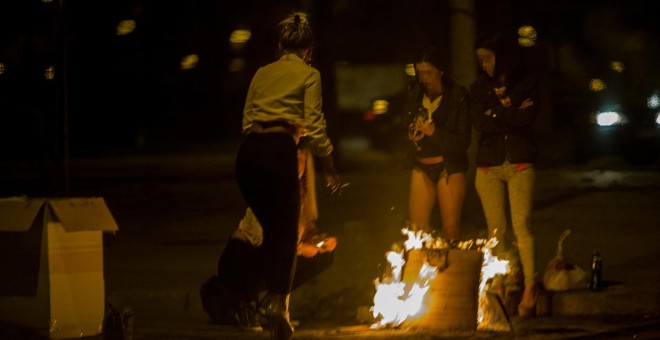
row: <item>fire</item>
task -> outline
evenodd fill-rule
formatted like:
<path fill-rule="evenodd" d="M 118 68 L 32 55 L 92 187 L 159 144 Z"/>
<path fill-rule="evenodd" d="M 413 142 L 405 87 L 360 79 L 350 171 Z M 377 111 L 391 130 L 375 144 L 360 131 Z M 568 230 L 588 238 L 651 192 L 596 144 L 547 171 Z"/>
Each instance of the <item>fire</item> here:
<path fill-rule="evenodd" d="M 429 287 L 429 282 L 436 276 L 436 268 L 425 262 L 421 268 L 415 282 L 410 285 L 402 280 L 402 272 L 405 262 L 404 257 L 405 251 L 388 251 L 386 257 L 391 268 L 391 275 L 387 277 L 381 282 L 379 278 L 374 281 L 377 289 L 374 299 L 374 305 L 371 310 L 378 321 L 371 328 L 395 327 L 412 317 L 417 316 L 422 310 L 424 297 Z M 421 249 L 426 241 L 430 240 L 431 236 L 420 231 L 413 232 L 404 227 L 401 232 L 409 238 L 403 243 L 406 251 Z"/>
<path fill-rule="evenodd" d="M 478 321 L 478 329 L 487 329 L 490 323 L 492 316 L 492 309 L 488 310 L 488 302 L 486 296 L 488 288 L 487 283 L 497 275 L 503 275 L 509 272 L 509 261 L 499 259 L 492 255 L 492 249 L 497 243 L 497 239 L 491 238 L 482 249 L 484 258 L 482 266 L 479 290 L 479 306 L 477 319 Z"/>
<path fill-rule="evenodd" d="M 431 235 L 424 232 L 420 230 L 416 232 L 406 229 L 408 228 L 403 228 L 401 232 L 409 238 L 404 242 L 404 246 L 406 250 L 418 249 L 422 249 L 424 247 L 424 243 L 432 240 Z"/>
<path fill-rule="evenodd" d="M 376 321 L 370 328 L 397 327 L 424 314 L 425 309 L 424 299 L 432 281 L 438 273 L 438 268 L 429 264 L 426 256 L 430 250 L 444 249 L 448 250 L 451 246 L 441 238 L 435 238 L 430 234 L 419 231 L 412 231 L 403 227 L 402 232 L 407 237 L 402 250 L 392 250 L 385 254 L 391 270 L 382 279 L 378 278 L 374 281 L 376 288 L 376 293 L 374 297 L 374 305 L 371 310 Z M 488 290 L 487 283 L 498 274 L 504 274 L 508 272 L 508 261 L 503 261 L 492 255 L 491 249 L 497 245 L 497 241 L 495 237 L 488 240 L 479 239 L 466 241 L 453 245 L 453 248 L 468 250 L 475 248 L 483 253 L 483 261 L 479 286 L 478 328 L 487 328 L 488 316 L 486 294 Z M 407 278 L 403 278 L 403 268 L 406 263 L 405 256 L 424 256 L 423 263 L 417 272 L 415 268 L 410 279 L 410 273 L 406 270 Z"/>

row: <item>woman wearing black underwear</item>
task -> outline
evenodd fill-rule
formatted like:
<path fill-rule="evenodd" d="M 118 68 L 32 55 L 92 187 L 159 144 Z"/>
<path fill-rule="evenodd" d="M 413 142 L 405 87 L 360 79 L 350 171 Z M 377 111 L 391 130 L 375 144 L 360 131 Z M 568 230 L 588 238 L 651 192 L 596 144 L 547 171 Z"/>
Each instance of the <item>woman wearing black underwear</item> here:
<path fill-rule="evenodd" d="M 409 95 L 410 101 L 408 113 L 409 119 L 409 139 L 412 143 L 410 160 L 412 164 L 409 204 L 409 219 L 413 229 L 431 232 L 430 219 L 436 200 L 439 204 L 442 226 L 441 238 L 449 240 L 459 240 L 461 215 L 466 188 L 466 172 L 468 168 L 467 150 L 470 143 L 471 122 L 470 123 L 468 90 L 446 79 L 445 74 L 445 64 L 437 48 L 426 48 L 416 61 L 415 67 L 419 85 L 412 89 Z"/>

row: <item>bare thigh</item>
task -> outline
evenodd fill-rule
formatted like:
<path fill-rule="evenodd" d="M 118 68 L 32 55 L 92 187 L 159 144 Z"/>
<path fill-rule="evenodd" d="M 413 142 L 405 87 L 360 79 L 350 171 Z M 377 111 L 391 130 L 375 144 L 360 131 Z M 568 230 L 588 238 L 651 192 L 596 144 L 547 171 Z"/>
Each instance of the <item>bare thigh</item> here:
<path fill-rule="evenodd" d="M 461 217 L 466 188 L 466 178 L 464 173 L 455 173 L 441 178 L 437 185 L 437 192 L 441 218 L 443 225 L 443 237 L 447 239 L 459 239 L 460 235 L 460 227 Z"/>
<path fill-rule="evenodd" d="M 411 178 L 409 200 L 409 216 L 410 222 L 418 227 L 418 228 L 429 231 L 430 229 L 430 218 L 436 199 L 436 186 L 422 171 L 416 168 L 413 168 Z"/>

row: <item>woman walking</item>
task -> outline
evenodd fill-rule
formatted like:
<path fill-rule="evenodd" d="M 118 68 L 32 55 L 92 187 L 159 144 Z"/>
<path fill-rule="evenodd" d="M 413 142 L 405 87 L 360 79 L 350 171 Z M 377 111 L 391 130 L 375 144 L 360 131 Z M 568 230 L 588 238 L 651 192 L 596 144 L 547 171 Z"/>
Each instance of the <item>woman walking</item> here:
<path fill-rule="evenodd" d="M 268 293 L 258 307 L 269 320 L 274 339 L 290 339 L 293 333 L 288 309 L 298 243 L 298 228 L 300 212 L 300 190 L 298 176 L 297 145 L 301 136 L 307 136 L 310 151 L 321 160 L 328 185 L 332 192 L 340 191 L 341 183 L 332 161 L 333 146 L 326 132 L 326 123 L 322 109 L 321 73 L 310 65 L 313 46 L 312 30 L 305 14 L 299 12 L 289 16 L 279 24 L 279 48 L 282 56 L 278 60 L 259 69 L 253 77 L 247 95 L 243 116 L 243 130 L 246 136 L 238 152 L 236 163 L 236 175 L 240 190 L 246 202 L 263 228 L 263 240 L 261 258 L 263 271 Z"/>

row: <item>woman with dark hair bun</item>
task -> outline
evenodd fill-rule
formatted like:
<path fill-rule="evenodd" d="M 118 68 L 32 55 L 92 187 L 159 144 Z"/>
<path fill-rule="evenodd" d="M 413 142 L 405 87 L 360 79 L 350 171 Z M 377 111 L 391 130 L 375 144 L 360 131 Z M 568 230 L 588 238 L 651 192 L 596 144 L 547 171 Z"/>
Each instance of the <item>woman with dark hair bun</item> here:
<path fill-rule="evenodd" d="M 279 23 L 279 48 L 282 56 L 276 61 L 260 68 L 253 77 L 247 95 L 243 115 L 243 130 L 245 138 L 239 149 L 236 161 L 236 176 L 241 193 L 263 230 L 259 271 L 253 274 L 266 280 L 267 293 L 257 308 L 268 319 L 274 339 L 290 339 L 293 334 L 288 308 L 299 238 L 298 230 L 300 214 L 300 190 L 298 172 L 297 145 L 303 136 L 311 153 L 321 160 L 328 188 L 335 194 L 341 191 L 341 181 L 334 167 L 332 157 L 333 146 L 326 132 L 326 122 L 322 109 L 321 79 L 319 71 L 310 65 L 313 46 L 313 37 L 310 23 L 304 13 L 299 12 L 290 15 Z M 250 280 L 256 285 L 259 280 Z"/>
<path fill-rule="evenodd" d="M 448 80 L 445 74 L 446 66 L 440 50 L 432 46 L 422 51 L 415 63 L 415 68 L 418 85 L 411 89 L 408 97 L 409 139 L 411 147 L 409 159 L 412 168 L 409 198 L 409 222 L 414 230 L 432 231 L 430 224 L 431 213 L 437 201 L 439 205 L 442 225 L 441 237 L 449 242 L 460 239 L 460 223 L 466 188 L 466 172 L 468 168 L 467 150 L 469 146 L 471 128 L 470 123 L 468 90 Z"/>
<path fill-rule="evenodd" d="M 501 256 L 506 247 L 507 216 L 509 214 L 524 277 L 524 292 L 518 311 L 520 316 L 534 316 L 538 292 L 536 282 L 535 253 L 535 243 L 531 228 L 531 216 L 535 179 L 534 164 L 537 158 L 537 150 L 532 125 L 538 114 L 538 79 L 530 74 L 521 72 L 518 68 L 520 64 L 516 58 L 515 45 L 496 34 L 479 39 L 475 47 L 479 65 L 479 78 L 471 85 L 472 105 L 472 118 L 475 129 L 481 133 L 477 149 L 475 187 L 481 201 L 489 232 L 495 235 L 500 242 L 495 249 L 495 254 Z M 510 211 L 507 215 L 507 205 Z"/>

